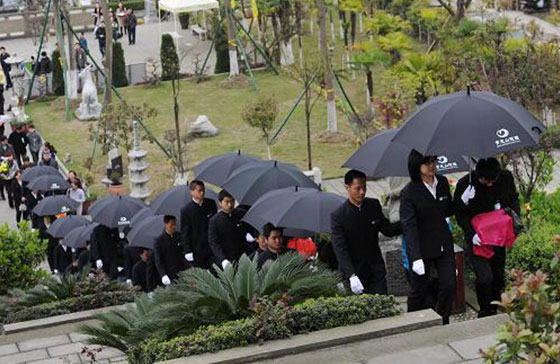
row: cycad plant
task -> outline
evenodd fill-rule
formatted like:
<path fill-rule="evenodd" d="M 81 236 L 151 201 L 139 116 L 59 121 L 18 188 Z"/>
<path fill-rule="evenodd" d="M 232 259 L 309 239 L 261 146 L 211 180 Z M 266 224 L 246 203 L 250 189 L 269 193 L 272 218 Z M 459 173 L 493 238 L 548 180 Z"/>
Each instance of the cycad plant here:
<path fill-rule="evenodd" d="M 340 278 L 338 274 L 322 266 L 311 266 L 299 255 L 286 254 L 258 269 L 256 257 L 252 260 L 244 254 L 237 264 L 228 266 L 225 271 L 214 265 L 215 276 L 211 271 L 195 268 L 183 272 L 178 280 L 168 287 L 156 290 L 151 299 L 144 295 L 123 311 L 97 315 L 96 319 L 101 321 L 101 326 L 86 325 L 81 328 L 81 332 L 92 336 L 89 343 L 111 346 L 127 352 L 135 345 L 148 338 L 155 336 L 166 338 L 187 334 L 204 325 L 215 324 L 252 315 L 251 302 L 258 298 L 266 297 L 273 301 L 286 296 L 292 304 L 308 298 L 335 295 Z"/>

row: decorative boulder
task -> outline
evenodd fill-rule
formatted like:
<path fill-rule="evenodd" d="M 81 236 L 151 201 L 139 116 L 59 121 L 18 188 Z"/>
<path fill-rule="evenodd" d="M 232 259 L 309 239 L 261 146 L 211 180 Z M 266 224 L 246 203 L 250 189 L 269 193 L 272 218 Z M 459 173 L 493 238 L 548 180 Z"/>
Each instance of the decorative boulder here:
<path fill-rule="evenodd" d="M 217 128 L 210 122 L 209 118 L 205 115 L 200 115 L 195 122 L 191 123 L 189 130 L 189 134 L 194 137 L 212 137 L 218 135 L 219 132 Z"/>

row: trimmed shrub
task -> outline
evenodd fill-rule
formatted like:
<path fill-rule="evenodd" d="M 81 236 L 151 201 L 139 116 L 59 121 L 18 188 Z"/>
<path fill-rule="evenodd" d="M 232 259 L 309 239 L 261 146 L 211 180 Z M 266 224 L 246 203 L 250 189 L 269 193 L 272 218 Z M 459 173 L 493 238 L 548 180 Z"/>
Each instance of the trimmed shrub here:
<path fill-rule="evenodd" d="M 159 339 L 149 339 L 129 353 L 129 360 L 134 363 L 152 363 L 158 361 L 170 360 L 175 358 L 211 352 L 258 343 L 263 340 L 270 340 L 284 338 L 294 335 L 325 329 L 361 323 L 370 320 L 397 315 L 399 313 L 396 301 L 393 296 L 365 295 L 356 296 L 336 297 L 309 299 L 291 308 L 282 304 L 273 304 L 267 305 L 263 300 L 264 308 L 258 309 L 255 317 L 226 322 L 225 324 L 201 327 L 192 334 L 178 337 L 168 341 L 163 341 Z"/>
<path fill-rule="evenodd" d="M 228 39 L 227 32 L 225 26 L 226 22 L 223 22 L 223 25 L 216 21 L 215 26 L 219 27 L 216 33 L 216 37 L 214 46 L 216 57 L 215 74 L 224 73 L 229 73 L 230 66 L 229 62 L 228 43 Z"/>
<path fill-rule="evenodd" d="M 174 41 L 171 35 L 165 33 L 162 37 L 162 41 L 160 53 L 160 56 L 162 68 L 162 80 L 170 80 L 179 78 L 179 71 L 180 69 L 178 56 Z"/>
<path fill-rule="evenodd" d="M 64 80 L 60 53 L 58 50 L 54 50 L 51 56 L 51 61 L 53 66 L 52 69 L 52 89 L 54 94 L 60 96 L 64 95 L 65 91 L 64 90 Z"/>
<path fill-rule="evenodd" d="M 113 56 L 112 60 L 113 80 L 113 85 L 116 87 L 123 87 L 128 86 L 128 80 L 126 74 L 126 68 L 125 63 L 124 52 L 121 43 L 116 40 L 113 44 Z"/>

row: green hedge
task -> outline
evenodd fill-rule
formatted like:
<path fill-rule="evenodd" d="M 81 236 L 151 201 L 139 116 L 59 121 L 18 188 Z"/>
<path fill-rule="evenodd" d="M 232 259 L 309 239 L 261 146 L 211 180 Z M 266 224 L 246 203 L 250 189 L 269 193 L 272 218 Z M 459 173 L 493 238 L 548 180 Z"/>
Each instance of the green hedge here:
<path fill-rule="evenodd" d="M 234 321 L 230 321 L 220 325 L 202 327 L 190 335 L 177 337 L 168 341 L 164 341 L 156 338 L 145 341 L 140 347 L 133 350 L 129 353 L 129 362 L 147 364 L 182 357 L 218 351 L 257 343 L 266 340 L 286 338 L 293 335 L 348 325 L 357 324 L 370 320 L 397 315 L 399 313 L 396 300 L 391 296 L 361 295 L 355 296 L 310 299 L 292 308 L 275 305 L 271 307 L 265 307 L 255 316 Z"/>
<path fill-rule="evenodd" d="M 122 2 L 123 6 L 127 8 L 128 9 L 132 9 L 135 11 L 140 10 L 144 10 L 144 0 L 132 0 L 130 1 L 124 1 Z M 117 7 L 119 2 L 117 1 L 118 2 L 113 2 L 109 3 L 109 7 L 114 11 Z"/>
<path fill-rule="evenodd" d="M 14 312 L 9 313 L 2 323 L 7 324 L 43 318 L 64 314 L 117 305 L 133 302 L 139 293 L 134 291 L 117 291 L 113 292 L 101 292 L 96 294 L 80 296 L 30 307 Z"/>

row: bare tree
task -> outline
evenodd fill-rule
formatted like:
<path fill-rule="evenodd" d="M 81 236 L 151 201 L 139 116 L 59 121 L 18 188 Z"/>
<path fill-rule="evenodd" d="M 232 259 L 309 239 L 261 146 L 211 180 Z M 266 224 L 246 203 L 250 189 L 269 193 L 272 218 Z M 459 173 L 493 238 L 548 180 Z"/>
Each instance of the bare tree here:
<path fill-rule="evenodd" d="M 318 11 L 319 41 L 320 41 L 321 57 L 324 75 L 323 80 L 323 85 L 326 92 L 326 101 L 328 121 L 328 132 L 337 132 L 337 118 L 335 100 L 332 77 L 329 58 L 329 53 L 327 41 L 326 22 L 326 10 L 324 0 L 316 0 L 316 4 Z"/>

